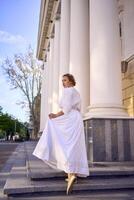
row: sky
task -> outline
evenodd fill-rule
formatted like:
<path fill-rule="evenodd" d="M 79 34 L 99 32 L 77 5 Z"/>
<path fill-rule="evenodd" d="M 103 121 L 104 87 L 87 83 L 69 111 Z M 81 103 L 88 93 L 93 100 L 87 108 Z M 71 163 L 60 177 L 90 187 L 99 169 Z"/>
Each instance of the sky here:
<path fill-rule="evenodd" d="M 36 54 L 37 41 L 38 27 L 39 23 L 40 1 L 41 0 L 0 0 L 0 106 L 1 106 L 3 107 L 3 111 L 9 113 L 9 114 L 23 122 L 28 121 L 28 114 L 27 110 L 21 108 L 21 106 L 17 104 L 23 97 L 20 92 L 19 90 L 11 90 L 11 85 L 10 85 L 2 71 L 1 64 L 4 60 L 6 57 L 13 58 L 13 55 L 17 53 L 25 53 L 28 48 L 29 44 L 31 44 L 32 48 L 34 48 Z"/>

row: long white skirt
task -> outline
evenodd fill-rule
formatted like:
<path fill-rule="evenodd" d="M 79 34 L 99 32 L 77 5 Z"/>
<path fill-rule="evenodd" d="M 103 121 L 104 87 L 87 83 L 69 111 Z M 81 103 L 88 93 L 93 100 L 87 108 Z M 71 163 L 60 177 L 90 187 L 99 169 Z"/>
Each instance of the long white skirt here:
<path fill-rule="evenodd" d="M 34 150 L 33 155 L 44 161 L 46 163 L 53 168 L 62 170 L 67 173 L 76 173 L 77 175 L 78 176 L 85 177 L 89 175 L 89 171 L 87 157 L 85 142 L 84 128 L 81 114 L 78 110 L 73 110 L 67 114 L 51 119 L 48 118 L 45 129 L 44 130 Z"/>

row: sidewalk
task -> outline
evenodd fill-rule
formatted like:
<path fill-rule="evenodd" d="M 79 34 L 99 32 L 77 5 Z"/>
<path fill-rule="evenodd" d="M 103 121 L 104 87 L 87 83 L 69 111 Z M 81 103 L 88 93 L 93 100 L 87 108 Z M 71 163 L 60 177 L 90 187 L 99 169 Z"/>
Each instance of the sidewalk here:
<path fill-rule="evenodd" d="M 14 163 L 15 157 L 16 157 L 16 153 L 15 150 L 18 145 L 18 143 L 8 142 L 7 142 L 3 141 L 5 142 L 0 142 L 0 200 L 4 198 L 5 199 L 7 199 L 7 196 L 5 195 L 3 195 L 3 188 L 10 173 L 10 169 L 11 170 Z"/>

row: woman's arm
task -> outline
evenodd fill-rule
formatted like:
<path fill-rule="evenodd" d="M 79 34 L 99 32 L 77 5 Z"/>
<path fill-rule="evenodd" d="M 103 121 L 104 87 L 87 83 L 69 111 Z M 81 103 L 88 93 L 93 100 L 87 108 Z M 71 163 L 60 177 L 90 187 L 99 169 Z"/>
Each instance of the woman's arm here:
<path fill-rule="evenodd" d="M 56 116 L 57 117 L 64 115 L 64 113 L 65 112 L 61 111 L 57 113 Z"/>
<path fill-rule="evenodd" d="M 60 117 L 59 116 L 64 115 L 64 113 L 65 112 L 61 111 L 55 114 L 54 113 L 50 113 L 49 116 L 50 120 L 52 118 Z"/>

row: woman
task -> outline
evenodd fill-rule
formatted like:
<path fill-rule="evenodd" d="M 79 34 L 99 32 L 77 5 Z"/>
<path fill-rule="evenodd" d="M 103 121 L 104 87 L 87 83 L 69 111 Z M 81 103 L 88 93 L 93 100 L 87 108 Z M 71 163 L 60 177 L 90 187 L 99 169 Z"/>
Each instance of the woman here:
<path fill-rule="evenodd" d="M 33 153 L 35 156 L 41 159 L 49 165 L 54 168 L 62 170 L 69 175 L 66 181 L 68 181 L 67 190 L 67 195 L 71 191 L 73 184 L 76 180 L 77 176 L 85 177 L 89 175 L 89 171 L 85 143 L 85 139 L 83 123 L 82 117 L 80 112 L 81 106 L 81 101 L 80 96 L 78 92 L 74 87 L 76 84 L 74 77 L 70 74 L 64 74 L 62 79 L 64 90 L 63 88 L 63 93 L 59 103 L 59 107 L 61 108 L 61 111 L 55 114 L 54 113 L 50 113 L 47 121 L 46 126 L 38 143 Z"/>

